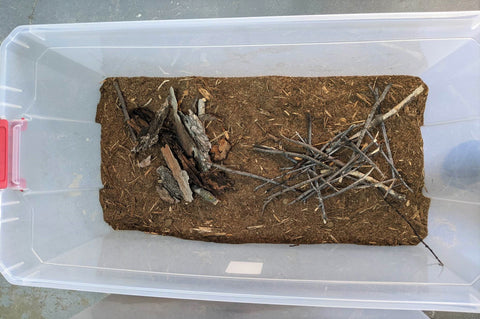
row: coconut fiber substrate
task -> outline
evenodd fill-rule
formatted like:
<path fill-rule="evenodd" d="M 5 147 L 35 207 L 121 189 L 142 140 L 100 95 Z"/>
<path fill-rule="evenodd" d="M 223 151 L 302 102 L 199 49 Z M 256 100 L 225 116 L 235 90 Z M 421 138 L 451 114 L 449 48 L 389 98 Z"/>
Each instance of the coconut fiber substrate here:
<path fill-rule="evenodd" d="M 187 239 L 228 243 L 287 243 L 291 244 L 350 243 L 372 245 L 414 245 L 427 235 L 427 216 L 430 200 L 421 194 L 424 183 L 423 143 L 420 128 L 422 124 L 428 89 L 419 77 L 406 76 L 324 77 L 316 78 L 270 76 L 266 77 L 231 78 L 190 77 L 186 78 L 108 78 L 103 82 L 95 121 L 101 124 L 101 176 L 104 187 L 99 193 L 105 221 L 117 230 L 135 230 Z M 183 151 L 175 121 L 186 123 L 189 114 L 204 126 L 210 150 L 204 171 L 193 153 Z M 156 171 L 159 167 L 171 177 L 175 170 L 165 160 L 169 153 L 187 181 L 186 187 L 192 190 L 193 201 L 189 202 L 164 187 L 168 178 Z M 151 128 L 161 108 L 168 110 L 158 134 Z M 141 148 L 132 136 L 139 140 L 148 133 L 157 136 Z M 385 120 L 378 120 L 407 98 L 407 102 Z M 178 105 L 178 113 L 172 109 L 171 87 Z M 205 114 L 192 115 L 199 111 L 199 98 L 205 106 Z M 178 191 L 180 183 L 174 178 L 170 182 Z M 374 105 L 378 99 L 383 99 L 376 110 Z M 274 179 L 260 188 L 266 182 L 258 178 Z M 199 188 L 207 192 L 201 196 L 197 194 Z M 122 98 L 127 112 L 122 111 Z M 374 116 L 366 126 L 370 113 Z M 424 91 L 414 91 L 421 86 Z M 417 93 L 408 100 L 413 91 Z"/>

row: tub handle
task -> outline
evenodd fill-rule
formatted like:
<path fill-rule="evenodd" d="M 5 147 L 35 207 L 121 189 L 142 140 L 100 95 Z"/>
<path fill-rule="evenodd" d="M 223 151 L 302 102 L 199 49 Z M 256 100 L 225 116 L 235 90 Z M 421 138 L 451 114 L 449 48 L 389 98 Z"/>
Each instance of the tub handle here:
<path fill-rule="evenodd" d="M 20 157 L 21 135 L 23 131 L 27 129 L 27 120 L 23 119 L 12 121 L 5 140 L 7 145 L 6 150 L 8 150 L 9 157 L 6 157 L 10 160 L 2 165 L 0 161 L 0 168 L 7 170 L 9 179 L 6 187 L 13 189 L 21 190 L 25 189 L 26 185 L 25 179 L 21 178 L 20 173 Z M 0 130 L 0 140 L 3 136 Z M 8 146 L 8 142 L 10 142 L 10 147 Z M 4 154 L 0 152 L 0 156 Z M 11 135 L 9 140 L 8 135 Z M 0 179 L 0 184 L 2 181 L 0 177 Z M 2 147 L 1 143 L 0 147 Z M 0 172 L 0 176 L 2 176 Z M 0 128 L 1 131 L 1 125 Z"/>
<path fill-rule="evenodd" d="M 9 132 L 8 121 L 4 119 L 0 119 L 0 189 L 5 189 L 8 185 L 8 144 Z"/>

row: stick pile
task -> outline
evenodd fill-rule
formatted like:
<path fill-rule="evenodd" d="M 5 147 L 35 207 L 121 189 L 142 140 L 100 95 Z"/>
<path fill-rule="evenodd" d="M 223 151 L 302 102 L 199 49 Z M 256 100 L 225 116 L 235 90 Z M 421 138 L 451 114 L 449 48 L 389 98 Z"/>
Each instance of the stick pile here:
<path fill-rule="evenodd" d="M 213 167 L 229 172 L 251 177 L 265 182 L 258 186 L 256 190 L 268 187 L 265 191 L 269 194 L 265 200 L 263 208 L 275 199 L 287 193 L 295 193 L 296 197 L 289 204 L 307 200 L 314 197 L 319 201 L 317 209 L 321 210 L 324 224 L 327 220 L 327 214 L 325 210 L 324 201 L 351 190 L 369 187 L 374 187 L 382 191 L 385 197 L 389 196 L 401 201 L 405 200 L 405 196 L 394 190 L 401 184 L 411 191 L 409 187 L 395 167 L 384 122 L 397 113 L 406 105 L 423 92 L 424 88 L 420 86 L 391 110 L 384 114 L 378 114 L 379 107 L 387 95 L 391 85 L 387 85 L 380 95 L 378 89 L 370 88 L 375 98 L 375 102 L 367 118 L 363 124 L 354 124 L 331 139 L 320 148 L 312 146 L 312 117 L 307 113 L 307 137 L 302 136 L 297 132 L 293 139 L 281 135 L 282 144 L 278 147 L 270 147 L 263 145 L 254 145 L 254 151 L 285 157 L 293 164 L 288 167 L 282 167 L 283 173 L 271 179 L 244 172 L 234 170 L 212 163 Z M 382 160 L 388 164 L 389 172 L 384 172 L 376 165 Z M 291 151 L 284 149 L 284 144 L 299 147 L 304 151 Z M 378 140 L 380 134 L 383 138 L 383 144 Z"/>

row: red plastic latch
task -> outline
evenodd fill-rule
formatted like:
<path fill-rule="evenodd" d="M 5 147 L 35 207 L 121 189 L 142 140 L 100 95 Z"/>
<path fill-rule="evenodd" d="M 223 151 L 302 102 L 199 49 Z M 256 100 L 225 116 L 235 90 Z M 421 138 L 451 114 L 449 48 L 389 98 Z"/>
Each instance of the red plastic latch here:
<path fill-rule="evenodd" d="M 0 189 L 4 189 L 7 188 L 8 182 L 8 129 L 9 131 L 8 121 L 4 119 L 0 119 Z"/>

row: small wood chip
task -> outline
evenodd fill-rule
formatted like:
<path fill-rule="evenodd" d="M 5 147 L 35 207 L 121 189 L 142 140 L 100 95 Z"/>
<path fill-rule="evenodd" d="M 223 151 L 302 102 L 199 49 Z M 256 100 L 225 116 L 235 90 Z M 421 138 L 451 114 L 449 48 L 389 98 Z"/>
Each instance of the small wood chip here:
<path fill-rule="evenodd" d="M 156 186 L 156 190 L 161 200 L 165 201 L 166 203 L 173 204 L 178 203 L 179 201 L 171 196 L 170 195 L 167 189 L 158 185 Z M 156 214 L 161 212 L 152 212 L 152 214 Z"/>
<path fill-rule="evenodd" d="M 198 90 L 201 95 L 207 100 L 208 100 L 208 101 L 212 99 L 212 97 L 210 93 L 205 89 L 203 88 L 199 88 Z"/>
<path fill-rule="evenodd" d="M 248 226 L 247 228 L 248 230 L 252 230 L 259 229 L 265 227 L 265 225 L 257 225 L 253 226 Z"/>
<path fill-rule="evenodd" d="M 213 145 L 210 152 L 213 156 L 213 161 L 219 162 L 224 160 L 226 159 L 231 148 L 230 144 L 225 138 L 221 138 L 218 143 L 218 144 Z"/>
<path fill-rule="evenodd" d="M 138 163 L 138 167 L 143 168 L 147 167 L 151 165 L 151 155 L 149 155 L 149 156 L 145 158 L 145 159 Z"/>
<path fill-rule="evenodd" d="M 356 96 L 361 100 L 367 104 L 367 105 L 372 106 L 372 104 L 368 99 L 368 98 L 363 95 L 359 93 L 357 93 Z"/>

